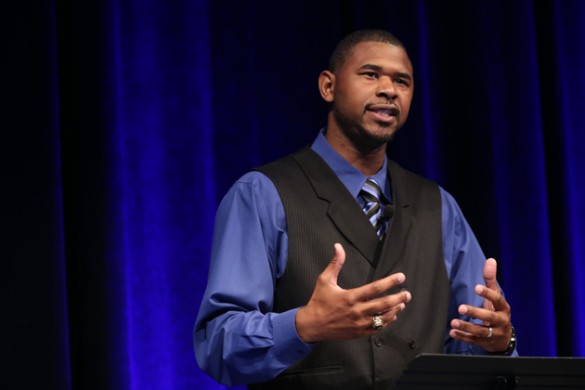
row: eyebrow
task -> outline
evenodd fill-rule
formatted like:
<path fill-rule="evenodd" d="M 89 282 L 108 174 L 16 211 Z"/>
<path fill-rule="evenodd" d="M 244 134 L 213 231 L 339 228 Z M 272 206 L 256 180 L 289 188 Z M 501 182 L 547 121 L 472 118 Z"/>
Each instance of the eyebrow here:
<path fill-rule="evenodd" d="M 372 70 L 376 71 L 381 72 L 384 70 L 381 66 L 373 64 L 364 64 L 358 69 L 361 70 Z M 404 72 L 395 72 L 394 76 L 405 79 L 412 80 L 412 76 L 408 73 Z"/>

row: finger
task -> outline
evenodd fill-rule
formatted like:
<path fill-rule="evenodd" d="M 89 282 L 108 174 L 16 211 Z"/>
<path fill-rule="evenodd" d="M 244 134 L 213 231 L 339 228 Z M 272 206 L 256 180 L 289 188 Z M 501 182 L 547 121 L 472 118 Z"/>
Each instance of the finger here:
<path fill-rule="evenodd" d="M 372 299 L 378 296 L 396 286 L 402 284 L 406 280 L 406 276 L 400 272 L 375 281 L 360 287 L 353 289 L 352 292 L 355 296 L 357 300 L 363 301 Z"/>
<path fill-rule="evenodd" d="M 505 349 L 509 342 L 511 331 L 501 327 L 492 327 L 490 333 L 490 327 L 483 326 L 469 323 L 455 318 L 451 323 L 452 328 L 449 332 L 450 337 L 454 339 L 460 340 L 466 343 L 478 345 L 490 352 L 501 351 Z"/>
<path fill-rule="evenodd" d="M 407 291 L 403 291 L 399 293 L 381 297 L 371 300 L 364 302 L 363 307 L 363 312 L 368 314 L 377 313 L 383 313 L 392 312 L 395 314 L 400 312 L 404 310 L 407 304 L 411 299 L 411 293 Z"/>
<path fill-rule="evenodd" d="M 451 320 L 451 326 L 455 331 L 455 332 L 461 336 L 467 337 L 480 338 L 487 338 L 490 334 L 489 327 L 484 326 L 475 324 L 457 319 Z M 494 329 L 492 326 L 492 333 Z M 492 335 L 493 338 L 493 332 Z"/>
<path fill-rule="evenodd" d="M 383 324 L 383 329 L 389 326 L 393 323 L 398 319 L 398 315 L 405 309 L 406 305 L 402 303 L 393 307 L 389 310 L 382 312 L 376 313 L 376 316 L 380 316 Z M 368 316 L 368 318 L 372 318 L 372 325 L 368 324 L 369 326 L 373 326 L 373 320 L 374 316 Z M 375 329 L 372 327 L 375 333 L 381 329 Z"/>
<path fill-rule="evenodd" d="M 505 298 L 499 289 L 495 290 L 486 287 L 481 285 L 475 285 L 475 293 L 482 297 L 491 304 L 491 306 L 484 303 L 484 308 L 495 311 L 509 311 L 510 307 Z"/>
<path fill-rule="evenodd" d="M 405 310 L 406 306 L 403 302 L 402 304 L 401 304 L 382 314 L 383 321 L 384 325 L 384 327 L 386 327 L 393 323 L 398 319 L 398 315 L 403 311 Z"/>
<path fill-rule="evenodd" d="M 493 290 L 499 290 L 497 282 L 497 263 L 495 259 L 491 258 L 486 260 L 483 271 L 483 277 L 485 281 L 487 287 Z"/>
<path fill-rule="evenodd" d="M 464 305 L 460 305 L 458 309 L 459 314 L 468 316 L 475 319 L 483 321 L 484 325 L 488 324 L 493 326 L 502 325 L 506 322 L 504 318 L 507 317 L 499 312 L 481 308 L 477 307 Z"/>
<path fill-rule="evenodd" d="M 335 285 L 337 285 L 338 276 L 342 267 L 343 267 L 346 257 L 344 249 L 342 245 L 338 243 L 334 243 L 335 254 L 331 261 L 323 273 L 327 281 Z"/>
<path fill-rule="evenodd" d="M 485 337 L 485 334 L 489 332 L 489 328 L 484 328 L 488 330 L 483 330 L 480 336 L 456 329 L 451 329 L 449 332 L 449 336 L 455 339 L 462 341 L 466 343 L 480 346 L 487 351 L 495 350 L 493 347 L 497 341 L 493 336 L 489 338 Z"/>
<path fill-rule="evenodd" d="M 483 275 L 487 288 L 498 292 L 500 291 L 497 282 L 497 263 L 494 258 L 490 258 L 486 260 L 483 271 Z M 489 300 L 485 298 L 483 305 L 484 309 L 495 310 L 493 303 Z M 478 289 L 476 286 L 476 292 L 481 295 L 477 290 Z"/>

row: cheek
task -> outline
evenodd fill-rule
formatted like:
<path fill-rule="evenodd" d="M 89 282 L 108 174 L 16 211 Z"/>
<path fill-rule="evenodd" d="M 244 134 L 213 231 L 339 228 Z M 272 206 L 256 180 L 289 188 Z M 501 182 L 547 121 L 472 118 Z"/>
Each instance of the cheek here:
<path fill-rule="evenodd" d="M 408 112 L 410 109 L 410 108 L 412 101 L 412 94 L 407 94 L 409 95 L 403 95 L 401 102 L 402 107 L 401 107 L 404 112 Z"/>
<path fill-rule="evenodd" d="M 335 92 L 335 105 L 338 111 L 345 117 L 356 117 L 364 114 L 366 105 L 370 99 L 371 95 L 370 91 L 365 90 L 365 88 L 349 88 L 338 88 Z"/>
<path fill-rule="evenodd" d="M 343 93 L 342 95 L 338 95 L 337 103 L 338 109 L 347 115 L 350 115 L 355 112 L 359 111 L 359 105 L 356 98 L 355 94 L 349 93 Z"/>

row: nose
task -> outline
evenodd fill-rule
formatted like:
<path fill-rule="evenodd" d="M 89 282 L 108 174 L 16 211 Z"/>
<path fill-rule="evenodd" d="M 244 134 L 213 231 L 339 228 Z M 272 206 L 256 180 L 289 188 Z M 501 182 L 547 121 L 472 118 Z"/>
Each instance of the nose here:
<path fill-rule="evenodd" d="M 397 96 L 395 85 L 392 79 L 388 77 L 382 77 L 380 79 L 376 94 L 379 97 L 383 97 L 389 101 L 393 101 Z"/>

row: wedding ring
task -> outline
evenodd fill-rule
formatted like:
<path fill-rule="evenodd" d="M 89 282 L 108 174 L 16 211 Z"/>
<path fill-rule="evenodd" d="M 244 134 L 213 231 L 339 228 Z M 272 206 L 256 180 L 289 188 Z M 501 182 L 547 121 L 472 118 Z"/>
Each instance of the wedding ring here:
<path fill-rule="evenodd" d="M 378 330 L 383 327 L 383 323 L 382 316 L 380 315 L 377 315 L 373 316 L 373 322 L 372 327 L 374 330 Z"/>
<path fill-rule="evenodd" d="M 493 335 L 493 329 L 492 327 L 488 327 L 488 333 L 485 337 L 487 338 L 491 338 Z"/>

